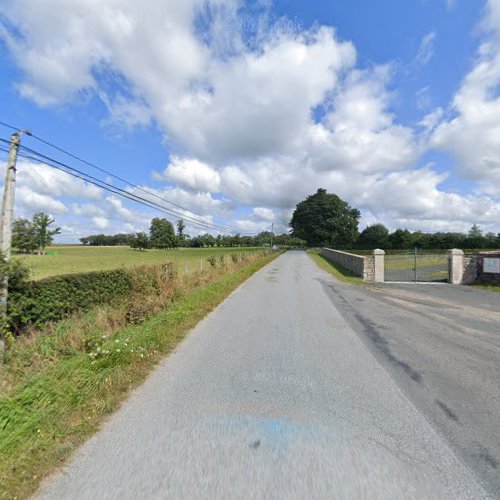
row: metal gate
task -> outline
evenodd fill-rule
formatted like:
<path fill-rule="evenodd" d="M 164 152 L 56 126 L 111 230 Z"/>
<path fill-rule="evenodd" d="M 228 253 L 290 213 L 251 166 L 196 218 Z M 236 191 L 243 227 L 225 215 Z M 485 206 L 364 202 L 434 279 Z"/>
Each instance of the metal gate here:
<path fill-rule="evenodd" d="M 384 277 L 385 281 L 416 282 L 447 282 L 449 275 L 449 268 L 448 259 L 446 254 L 438 254 L 422 253 L 416 249 L 412 251 L 400 254 L 391 255 L 385 254 L 385 268 Z"/>

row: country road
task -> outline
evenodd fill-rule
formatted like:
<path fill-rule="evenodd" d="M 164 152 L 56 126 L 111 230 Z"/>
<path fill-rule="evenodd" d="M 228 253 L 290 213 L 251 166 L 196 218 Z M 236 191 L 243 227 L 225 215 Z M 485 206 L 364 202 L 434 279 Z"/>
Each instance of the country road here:
<path fill-rule="evenodd" d="M 282 255 L 247 281 L 193 330 L 186 340 L 167 358 L 98 433 L 75 454 L 65 469 L 43 485 L 37 497 L 51 499 L 225 498 L 362 498 L 379 499 L 398 498 L 475 499 L 500 497 L 500 399 L 500 296 L 457 290 L 449 285 L 388 285 L 364 288 L 341 284 L 312 261 L 305 252 L 297 251 Z"/>

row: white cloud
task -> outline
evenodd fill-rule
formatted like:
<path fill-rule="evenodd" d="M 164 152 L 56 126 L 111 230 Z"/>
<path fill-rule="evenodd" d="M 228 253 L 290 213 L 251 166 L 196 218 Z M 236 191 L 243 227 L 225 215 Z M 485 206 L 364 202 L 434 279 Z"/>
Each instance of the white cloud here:
<path fill-rule="evenodd" d="M 94 225 L 98 230 L 102 230 L 106 229 L 109 225 L 109 220 L 104 217 L 94 217 L 93 216 L 92 221 Z"/>
<path fill-rule="evenodd" d="M 429 131 L 434 130 L 441 121 L 443 117 L 444 113 L 442 108 L 439 107 L 434 110 L 426 115 L 424 117 L 419 123 L 420 126 Z"/>
<path fill-rule="evenodd" d="M 27 186 L 41 194 L 49 196 L 62 196 L 76 198 L 86 198 L 94 200 L 98 200 L 102 195 L 102 190 L 94 185 L 88 184 L 81 180 L 70 175 L 43 164 L 33 163 L 21 160 L 18 162 L 17 185 L 21 187 Z"/>
<path fill-rule="evenodd" d="M 174 156 L 164 173 L 165 178 L 189 189 L 200 191 L 219 192 L 221 181 L 219 173 L 212 167 L 193 158 L 182 158 Z"/>
<path fill-rule="evenodd" d="M 434 31 L 426 34 L 422 39 L 414 61 L 414 63 L 417 67 L 421 67 L 427 65 L 433 57 L 435 48 L 436 33 Z"/>
<path fill-rule="evenodd" d="M 63 203 L 51 196 L 45 194 L 41 194 L 26 186 L 21 186 L 17 189 L 16 196 L 16 205 L 22 214 L 29 217 L 34 213 L 40 211 L 48 212 L 52 214 L 64 214 L 68 212 L 67 208 Z"/>
<path fill-rule="evenodd" d="M 275 220 L 275 213 L 271 209 L 263 207 L 257 207 L 253 209 L 253 211 L 254 216 L 258 219 L 267 221 L 271 222 Z"/>
<path fill-rule="evenodd" d="M 21 94 L 44 106 L 85 100 L 89 96 L 98 96 L 109 110 L 108 122 L 128 127 L 156 125 L 164 132 L 172 157 L 163 174 L 154 174 L 154 180 L 169 184 L 153 192 L 187 208 L 171 216 L 221 218 L 246 230 L 262 230 L 274 220 L 285 228 L 292 206 L 322 186 L 363 209 L 367 221 L 386 217 L 392 224 L 421 222 L 426 227 L 480 220 L 491 226 L 498 214 L 497 193 L 480 185 L 476 194 L 459 195 L 442 190 L 443 177 L 430 168 L 414 169 L 430 135 L 432 147 L 453 153 L 460 173 L 472 179 L 499 180 L 500 55 L 495 31 L 500 29 L 500 1 L 488 0 L 484 26 L 489 32 L 475 65 L 454 97 L 451 109 L 432 109 L 427 86 L 416 95 L 421 108 L 429 111 L 419 124 L 402 125 L 392 110 L 391 65 L 356 70 L 356 51 L 352 43 L 339 40 L 332 28 L 319 26 L 311 29 L 259 26 L 254 40 L 245 39 L 238 12 L 240 4 L 229 0 L 184 0 L 180 2 L 118 0 L 52 1 L 20 0 L 8 4 L 1 0 L 6 18 L 23 36 L 3 28 L 0 32 L 22 73 L 18 86 Z M 151 213 L 148 209 L 134 209 L 114 196 L 104 196 L 101 190 L 40 166 L 19 177 L 32 191 L 30 198 L 62 213 L 69 210 L 56 197 L 88 199 L 70 205 L 69 212 L 97 224 L 108 221 L 107 232 L 119 226 L 137 230 L 146 226 Z M 433 57 L 436 32 L 425 34 L 413 64 L 423 67 Z M 237 204 L 249 207 L 243 221 L 232 220 Z M 200 33 L 199 22 L 208 8 L 212 22 Z"/>
<path fill-rule="evenodd" d="M 496 182 L 500 181 L 500 122 L 500 97 L 498 90 L 500 83 L 500 23 L 496 24 L 500 19 L 500 2 L 496 0 L 489 0 L 487 4 L 487 14 L 484 25 L 496 29 L 480 47 L 475 64 L 462 83 L 451 104 L 452 116 L 441 124 L 435 131 L 431 143 L 434 148 L 448 151 L 454 156 L 460 173 L 470 179 Z"/>

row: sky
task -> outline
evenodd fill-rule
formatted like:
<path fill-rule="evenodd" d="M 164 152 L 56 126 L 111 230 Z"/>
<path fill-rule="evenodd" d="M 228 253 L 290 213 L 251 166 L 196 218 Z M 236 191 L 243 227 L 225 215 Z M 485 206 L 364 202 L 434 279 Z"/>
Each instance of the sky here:
<path fill-rule="evenodd" d="M 224 232 L 254 233 L 274 227 L 276 232 L 286 232 L 295 204 L 322 187 L 361 210 L 360 230 L 373 223 L 422 231 L 466 231 L 476 223 L 486 232 L 500 232 L 500 0 L 301 0 L 256 0 L 248 2 L 229 0 L 95 0 L 0 0 L 0 121 L 31 131 L 36 135 L 125 180 L 127 184 L 61 153 L 32 137 L 22 136 L 23 145 L 91 174 L 115 186 L 173 208 L 167 201 L 177 204 L 175 215 L 166 215 L 173 223 L 182 216 L 188 220 L 187 231 L 191 234 Z M 63 229 L 58 242 L 73 242 L 88 234 L 147 231 L 152 217 L 164 215 L 35 161 L 19 158 L 15 216 L 29 217 L 36 211 L 49 212 Z M 0 138 L 8 139 L 12 130 L 0 125 Z M 3 180 L 6 154 L 0 151 L 0 173 Z"/>

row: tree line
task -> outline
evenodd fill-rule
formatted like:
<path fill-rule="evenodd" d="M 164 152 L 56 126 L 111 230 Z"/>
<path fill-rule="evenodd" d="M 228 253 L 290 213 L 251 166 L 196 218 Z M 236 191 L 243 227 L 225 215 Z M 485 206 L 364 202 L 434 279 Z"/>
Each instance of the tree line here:
<path fill-rule="evenodd" d="M 165 249 L 183 247 L 199 248 L 208 247 L 242 247 L 265 246 L 275 245 L 291 247 L 305 247 L 305 241 L 288 234 L 275 235 L 265 231 L 253 236 L 239 235 L 214 235 L 207 233 L 195 236 L 191 236 L 185 232 L 185 224 L 183 220 L 178 220 L 175 229 L 172 223 L 166 219 L 153 218 L 148 233 L 140 232 L 133 234 L 122 234 L 108 235 L 100 234 L 87 236 L 79 239 L 82 244 L 88 246 L 112 246 L 127 245 L 137 250 L 156 249 Z"/>
<path fill-rule="evenodd" d="M 309 247 L 328 247 L 342 249 L 408 249 L 416 247 L 427 249 L 448 249 L 452 248 L 469 249 L 491 249 L 500 247 L 500 233 L 489 232 L 485 234 L 477 225 L 473 225 L 467 234 L 458 232 L 447 232 L 425 233 L 418 231 L 412 232 L 406 229 L 397 229 L 391 232 L 382 224 L 375 224 L 367 227 L 360 233 L 358 229 L 361 212 L 354 208 L 334 194 L 329 194 L 324 188 L 319 190 L 298 204 L 293 214 L 290 224 L 293 236 L 303 239 Z"/>

